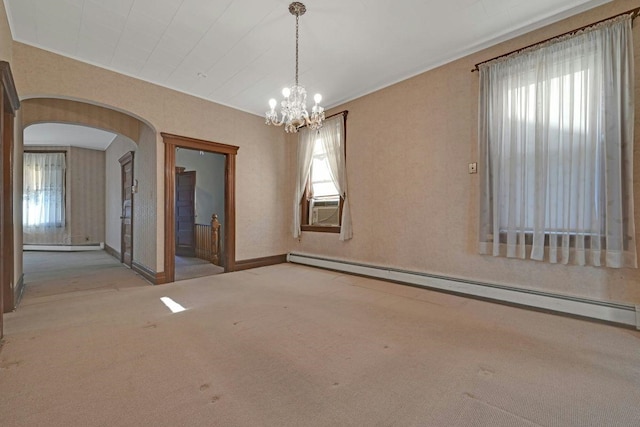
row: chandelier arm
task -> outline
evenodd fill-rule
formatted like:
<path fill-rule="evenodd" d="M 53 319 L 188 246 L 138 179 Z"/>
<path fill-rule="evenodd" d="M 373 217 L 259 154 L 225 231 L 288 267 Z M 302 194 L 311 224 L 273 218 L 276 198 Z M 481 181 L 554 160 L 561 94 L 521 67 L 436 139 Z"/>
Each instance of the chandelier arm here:
<path fill-rule="evenodd" d="M 276 126 L 282 126 L 285 122 L 285 116 L 286 115 L 282 114 L 282 117 L 280 121 L 278 121 L 277 116 L 276 114 L 276 120 L 271 122 L 273 123 L 272 124 Z"/>

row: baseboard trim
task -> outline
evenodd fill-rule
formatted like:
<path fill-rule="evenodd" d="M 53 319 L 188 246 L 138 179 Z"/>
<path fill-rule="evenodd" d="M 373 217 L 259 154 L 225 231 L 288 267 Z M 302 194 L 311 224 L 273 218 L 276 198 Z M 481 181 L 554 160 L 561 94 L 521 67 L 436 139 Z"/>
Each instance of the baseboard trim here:
<path fill-rule="evenodd" d="M 21 274 L 16 283 L 16 287 L 14 293 L 15 307 L 17 308 L 19 305 L 23 296 L 25 288 L 24 278 L 24 274 L 25 273 Z"/>
<path fill-rule="evenodd" d="M 23 250 L 28 251 L 60 251 L 64 252 L 85 251 L 97 251 L 105 249 L 105 244 L 102 242 L 98 244 L 76 245 L 47 245 L 27 244 L 23 245 Z"/>
<path fill-rule="evenodd" d="M 236 261 L 234 271 L 241 271 L 255 268 L 262 267 L 279 264 L 287 262 L 287 254 L 280 254 L 282 255 L 277 255 L 258 258 Z"/>
<path fill-rule="evenodd" d="M 448 277 L 419 272 L 396 269 L 381 266 L 371 265 L 304 254 L 289 253 L 287 258 L 289 262 L 338 271 L 436 290 L 529 308 L 540 309 L 546 311 L 602 321 L 609 323 L 634 327 L 640 330 L 640 313 L 634 305 L 608 302 L 507 286 Z"/>
<path fill-rule="evenodd" d="M 106 253 L 110 255 L 119 261 L 121 260 L 121 256 L 120 252 L 116 250 L 107 244 L 105 242 L 104 246 L 104 249 Z"/>
<path fill-rule="evenodd" d="M 164 272 L 158 273 L 152 270 L 145 266 L 134 261 L 132 264 L 132 270 L 137 273 L 141 275 L 147 281 L 154 285 L 162 284 L 166 283 L 165 275 Z"/>

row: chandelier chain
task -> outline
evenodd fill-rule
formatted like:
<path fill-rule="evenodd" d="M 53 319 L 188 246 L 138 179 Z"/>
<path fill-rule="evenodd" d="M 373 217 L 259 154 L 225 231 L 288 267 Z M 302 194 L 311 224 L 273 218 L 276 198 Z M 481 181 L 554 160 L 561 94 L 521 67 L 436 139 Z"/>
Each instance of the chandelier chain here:
<path fill-rule="evenodd" d="M 296 13 L 296 64 L 295 79 L 295 83 L 297 87 L 299 83 L 298 81 L 299 69 L 298 62 L 299 64 L 299 47 L 298 49 L 299 41 L 299 13 Z"/>

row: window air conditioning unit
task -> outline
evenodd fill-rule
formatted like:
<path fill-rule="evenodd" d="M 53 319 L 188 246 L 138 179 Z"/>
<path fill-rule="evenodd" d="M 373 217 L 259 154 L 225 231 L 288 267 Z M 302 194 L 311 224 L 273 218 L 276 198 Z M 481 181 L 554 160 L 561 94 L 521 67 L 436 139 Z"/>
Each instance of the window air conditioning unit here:
<path fill-rule="evenodd" d="M 312 224 L 323 225 L 339 225 L 339 205 L 334 205 L 332 206 L 314 206 L 312 212 Z"/>

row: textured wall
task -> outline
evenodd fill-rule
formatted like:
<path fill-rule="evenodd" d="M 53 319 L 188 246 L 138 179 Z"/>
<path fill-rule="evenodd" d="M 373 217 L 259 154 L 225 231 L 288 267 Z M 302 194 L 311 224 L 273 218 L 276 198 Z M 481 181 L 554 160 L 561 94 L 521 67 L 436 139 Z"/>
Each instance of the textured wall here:
<path fill-rule="evenodd" d="M 121 204 L 121 168 L 119 160 L 124 154 L 131 151 L 135 151 L 137 147 L 135 143 L 126 137 L 118 135 L 105 151 L 105 244 L 119 252 L 121 251 L 121 221 L 120 217 L 122 213 Z M 135 165 L 135 153 L 134 156 L 134 179 L 136 174 Z"/>
<path fill-rule="evenodd" d="M 163 191 L 158 192 L 156 177 L 158 176 L 158 159 L 157 150 L 164 148 L 158 140 L 155 132 L 144 124 L 141 128 L 139 143 L 134 159 L 134 179 L 138 179 L 138 192 L 134 195 L 133 228 L 133 261 L 155 271 L 163 271 L 163 246 L 159 246 L 160 240 L 164 238 L 164 216 L 159 220 L 160 211 L 164 211 L 164 206 L 160 204 L 158 196 Z"/>
<path fill-rule="evenodd" d="M 351 242 L 339 242 L 336 234 L 304 233 L 300 242 L 292 241 L 291 250 L 444 275 L 545 290 L 606 300 L 640 303 L 640 272 L 635 269 L 614 269 L 556 265 L 537 262 L 480 256 L 476 250 L 478 215 L 478 175 L 468 175 L 467 163 L 477 161 L 478 74 L 469 72 L 476 63 L 637 7 L 637 1 L 615 1 L 606 5 L 435 69 L 337 108 L 349 110 L 347 125 L 347 162 L 354 235 Z M 640 165 L 640 80 L 640 27 L 637 19 L 634 28 L 636 86 L 636 165 Z M 636 167 L 636 224 L 640 226 L 640 181 L 640 168 Z"/>
<path fill-rule="evenodd" d="M 13 192 L 13 208 L 14 258 L 14 285 L 18 283 L 23 274 L 23 259 L 21 255 L 23 248 L 22 213 L 23 171 L 23 134 L 22 130 L 18 124 L 21 123 L 21 110 L 18 110 L 14 125 L 14 146 L 13 167 L 14 171 Z M 18 302 L 18 294 L 16 293 L 14 297 L 14 302 Z M 18 288 L 13 289 L 18 292 Z"/>
<path fill-rule="evenodd" d="M 19 43 L 13 43 L 14 71 L 17 89 L 20 97 L 47 96 L 75 99 L 115 108 L 145 120 L 154 127 L 154 132 L 159 131 L 239 146 L 237 159 L 236 212 L 236 260 L 286 253 L 289 246 L 290 213 L 283 215 L 283 207 L 290 206 L 287 176 L 289 147 L 285 141 L 282 129 L 265 126 L 262 118 L 102 69 Z M 163 271 L 164 231 L 164 146 L 156 135 L 154 147 L 139 145 L 135 166 L 140 184 L 135 213 L 142 215 L 143 225 L 136 218 L 134 259 L 158 272 Z M 144 203 L 139 202 L 144 191 Z"/>
<path fill-rule="evenodd" d="M 103 151 L 86 149 L 77 147 L 57 146 L 38 147 L 28 146 L 26 150 L 33 149 L 49 151 L 66 151 L 66 181 L 65 228 L 48 229 L 43 232 L 32 233 L 24 230 L 24 244 L 51 244 L 78 245 L 93 244 L 104 242 L 105 231 L 105 155 Z"/>
<path fill-rule="evenodd" d="M 67 181 L 67 187 L 71 195 L 71 210 L 72 214 L 70 236 L 72 245 L 94 244 L 104 242 L 105 234 L 105 155 L 104 151 L 87 149 L 76 147 L 70 147 L 69 161 L 72 167 L 72 172 Z"/>
<path fill-rule="evenodd" d="M 33 123 L 48 122 L 78 123 L 124 135 L 134 141 L 138 140 L 141 125 L 139 120 L 123 113 L 107 108 L 85 103 L 63 99 L 41 98 L 31 98 L 22 101 L 22 123 L 25 128 Z"/>

